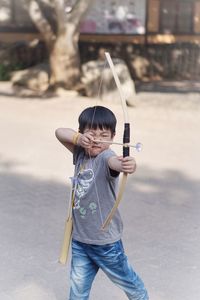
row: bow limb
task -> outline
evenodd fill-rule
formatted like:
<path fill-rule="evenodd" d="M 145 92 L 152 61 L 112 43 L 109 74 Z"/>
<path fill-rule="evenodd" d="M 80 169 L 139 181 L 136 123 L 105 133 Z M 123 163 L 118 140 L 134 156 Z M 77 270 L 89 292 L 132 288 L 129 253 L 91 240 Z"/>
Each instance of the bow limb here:
<path fill-rule="evenodd" d="M 109 53 L 107 52 L 106 51 L 105 55 L 112 72 L 117 87 L 120 95 L 121 101 L 124 117 L 124 124 L 123 145 L 123 157 L 129 156 L 129 151 L 130 135 L 130 125 L 129 123 L 127 109 L 126 100 L 124 96 L 119 78 L 117 74 L 113 63 Z M 123 173 L 123 175 L 119 189 L 119 191 L 114 205 L 103 224 L 101 228 L 103 230 L 109 225 L 118 207 L 123 195 L 125 189 L 127 178 L 127 173 Z"/>

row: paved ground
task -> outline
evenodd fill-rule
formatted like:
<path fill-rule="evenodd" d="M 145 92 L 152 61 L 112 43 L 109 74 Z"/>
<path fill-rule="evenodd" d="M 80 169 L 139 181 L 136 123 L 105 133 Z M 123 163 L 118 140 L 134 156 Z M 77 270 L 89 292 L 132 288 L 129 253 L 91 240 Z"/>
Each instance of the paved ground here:
<path fill-rule="evenodd" d="M 124 242 L 127 253 L 132 263 L 145 282 L 152 300 L 200 300 L 200 220 L 199 216 L 200 204 L 200 178 L 199 165 L 200 142 L 199 138 L 200 126 L 200 94 L 185 91 L 180 93 L 165 93 L 161 92 L 144 91 L 137 95 L 135 108 L 129 109 L 129 115 L 132 127 L 132 141 L 140 141 L 145 145 L 141 154 L 135 154 L 138 164 L 137 172 L 129 178 L 123 202 L 120 207 L 124 220 Z M 69 284 L 69 266 L 64 267 L 57 263 L 61 243 L 69 190 L 69 177 L 72 173 L 71 157 L 54 137 L 55 127 L 64 126 L 77 127 L 77 116 L 85 106 L 96 104 L 96 100 L 75 97 L 69 93 L 64 97 L 48 99 L 26 98 L 15 98 L 8 84 L 0 84 L 0 160 L 1 164 L 0 183 L 0 250 L 1 256 L 0 279 L 0 300 L 67 300 Z M 121 300 L 126 298 L 118 288 L 112 285 L 104 275 L 99 271 L 91 293 L 91 300 Z M 115 140 L 121 140 L 122 115 L 120 106 L 115 103 L 108 103 L 118 117 L 118 133 Z M 115 150 L 120 153 L 121 148 L 116 145 Z"/>

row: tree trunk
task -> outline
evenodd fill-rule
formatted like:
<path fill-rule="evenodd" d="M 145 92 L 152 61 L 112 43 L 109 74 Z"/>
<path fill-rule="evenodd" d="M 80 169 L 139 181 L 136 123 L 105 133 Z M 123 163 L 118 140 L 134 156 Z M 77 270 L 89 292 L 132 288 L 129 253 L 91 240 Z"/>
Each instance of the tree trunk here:
<path fill-rule="evenodd" d="M 79 34 L 74 32 L 77 30 L 74 28 L 73 24 L 69 24 L 65 32 L 59 34 L 56 39 L 50 51 L 50 67 L 51 71 L 50 84 L 50 90 L 58 87 L 62 87 L 66 89 L 73 89 L 80 82 L 81 72 L 80 60 L 79 56 L 78 43 L 78 38 Z"/>
<path fill-rule="evenodd" d="M 56 34 L 54 31 L 49 21 L 45 18 L 38 0 L 29 0 L 29 13 L 36 26 L 43 36 L 48 49 L 49 49 L 49 59 L 51 74 L 50 76 L 49 89 L 53 90 L 59 87 L 67 89 L 76 89 L 79 84 L 80 86 L 81 71 L 79 49 L 78 50 L 79 29 L 80 21 L 86 13 L 93 0 L 77 0 L 72 8 L 70 13 L 66 15 L 65 8 L 65 0 L 53 0 L 50 2 L 55 14 L 56 24 Z"/>

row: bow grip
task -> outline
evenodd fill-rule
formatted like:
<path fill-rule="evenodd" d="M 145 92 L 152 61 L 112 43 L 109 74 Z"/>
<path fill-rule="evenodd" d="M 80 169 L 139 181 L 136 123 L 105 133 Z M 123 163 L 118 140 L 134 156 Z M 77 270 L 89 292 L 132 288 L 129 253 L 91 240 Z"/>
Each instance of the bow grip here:
<path fill-rule="evenodd" d="M 123 142 L 124 146 L 123 147 L 123 157 L 129 156 L 129 149 L 130 149 L 128 144 L 130 143 L 130 125 L 129 123 L 125 123 L 124 126 Z"/>

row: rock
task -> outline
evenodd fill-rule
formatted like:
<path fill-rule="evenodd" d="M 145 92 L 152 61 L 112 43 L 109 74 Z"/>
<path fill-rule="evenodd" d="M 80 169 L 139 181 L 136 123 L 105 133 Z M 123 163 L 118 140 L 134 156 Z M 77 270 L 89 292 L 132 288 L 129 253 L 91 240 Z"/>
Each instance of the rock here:
<path fill-rule="evenodd" d="M 82 68 L 83 74 L 82 78 L 82 82 L 85 86 L 85 92 L 87 96 L 92 97 L 96 97 L 101 98 L 102 101 L 111 102 L 115 101 L 120 103 L 120 95 L 115 82 L 112 72 L 110 68 L 106 62 L 98 60 L 100 61 L 90 61 L 84 64 L 83 64 Z M 112 59 L 121 84 L 123 93 L 124 93 L 126 100 L 128 106 L 134 106 L 134 100 L 136 96 L 135 87 L 134 83 L 131 77 L 127 66 L 125 62 L 121 60 L 117 59 Z"/>
<path fill-rule="evenodd" d="M 139 80 L 145 80 L 147 78 L 148 70 L 150 64 L 148 60 L 146 58 L 139 56 L 137 56 L 132 62 L 131 64 L 136 76 Z"/>
<path fill-rule="evenodd" d="M 83 64 L 82 69 L 83 77 L 82 75 L 80 86 L 80 88 L 74 87 L 74 93 L 82 93 L 89 97 L 99 97 L 103 101 L 109 102 L 113 101 L 120 104 L 120 95 L 118 90 L 111 70 L 106 61 L 91 61 Z M 16 71 L 11 74 L 11 80 L 14 89 L 17 94 L 21 96 L 42 95 L 48 90 L 49 85 L 50 69 L 48 64 L 43 63 L 25 70 Z M 131 77 L 127 66 L 124 61 L 117 59 L 113 59 L 113 62 L 121 83 L 123 93 L 124 93 L 126 101 L 128 106 L 134 106 L 134 100 L 136 96 L 134 83 Z M 63 89 L 58 89 L 56 93 L 58 95 L 63 95 L 64 92 Z"/>
<path fill-rule="evenodd" d="M 12 73 L 11 78 L 12 83 L 14 87 L 23 88 L 28 89 L 35 92 L 41 93 L 47 90 L 49 83 L 49 74 L 50 72 L 48 64 L 42 63 L 31 68 L 24 70 L 16 71 Z"/>

